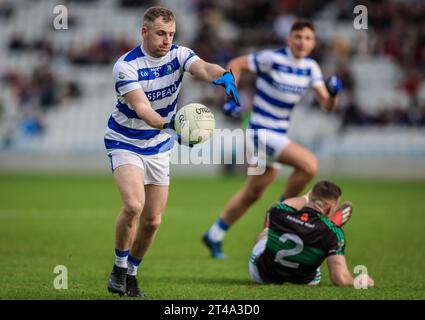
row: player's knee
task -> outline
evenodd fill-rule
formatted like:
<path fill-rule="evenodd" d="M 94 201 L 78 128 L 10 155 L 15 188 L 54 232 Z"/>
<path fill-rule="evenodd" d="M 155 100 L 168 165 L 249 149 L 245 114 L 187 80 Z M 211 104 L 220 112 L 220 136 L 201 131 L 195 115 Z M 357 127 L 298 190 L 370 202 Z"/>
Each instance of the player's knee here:
<path fill-rule="evenodd" d="M 124 204 L 123 211 L 124 214 L 128 217 L 132 219 L 138 218 L 140 215 L 143 209 L 143 204 L 137 201 L 132 201 Z"/>
<path fill-rule="evenodd" d="M 303 171 L 307 177 L 311 179 L 315 177 L 318 172 L 319 167 L 318 160 L 314 157 L 303 167 Z"/>
<path fill-rule="evenodd" d="M 144 218 L 140 221 L 143 226 L 144 231 L 148 233 L 153 233 L 158 230 L 161 224 L 161 218 L 157 217 L 153 217 L 155 218 Z"/>

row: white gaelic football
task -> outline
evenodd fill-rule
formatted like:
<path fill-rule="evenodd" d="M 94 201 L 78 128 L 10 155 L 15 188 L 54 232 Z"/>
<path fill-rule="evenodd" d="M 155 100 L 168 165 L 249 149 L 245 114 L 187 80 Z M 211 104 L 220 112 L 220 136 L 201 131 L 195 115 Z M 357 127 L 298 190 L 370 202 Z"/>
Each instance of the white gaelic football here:
<path fill-rule="evenodd" d="M 192 103 L 184 106 L 176 113 L 175 122 L 175 131 L 181 135 L 182 142 L 193 144 L 197 144 L 208 140 L 211 136 L 215 127 L 215 119 L 213 114 L 209 108 L 204 105 L 197 103 Z"/>

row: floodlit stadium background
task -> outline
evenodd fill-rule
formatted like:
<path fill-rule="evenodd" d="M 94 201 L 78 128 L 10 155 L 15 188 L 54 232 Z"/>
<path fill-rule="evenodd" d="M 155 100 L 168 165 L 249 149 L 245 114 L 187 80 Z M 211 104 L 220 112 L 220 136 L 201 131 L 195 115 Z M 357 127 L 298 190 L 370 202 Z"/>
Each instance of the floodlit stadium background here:
<path fill-rule="evenodd" d="M 230 258 L 223 263 L 213 262 L 199 240 L 202 234 L 218 216 L 231 195 L 243 184 L 246 171 L 244 165 L 172 165 L 170 196 L 161 228 L 140 272 L 142 287 L 151 299 L 418 299 L 425 299 L 424 253 L 421 249 L 425 224 L 422 205 L 425 186 L 425 5 L 424 1 L 354 1 L 278 0 L 212 1 L 190 0 L 147 1 L 127 0 L 0 0 L 0 257 L 0 299 L 86 298 L 107 299 L 106 282 L 113 258 L 113 230 L 120 203 L 103 145 L 103 136 L 108 117 L 115 105 L 115 95 L 111 72 L 116 58 L 139 44 L 139 30 L 144 9 L 152 5 L 163 5 L 173 10 L 177 20 L 176 43 L 190 47 L 203 59 L 224 66 L 235 56 L 267 48 L 279 48 L 295 17 L 311 18 L 316 27 L 317 47 L 314 53 L 326 77 L 335 73 L 343 79 L 345 89 L 339 98 L 337 112 L 330 114 L 323 112 L 310 94 L 293 112 L 290 137 L 306 146 L 318 156 L 320 163 L 319 177 L 332 179 L 342 186 L 344 193 L 355 204 L 355 214 L 346 229 L 348 242 L 347 257 L 351 270 L 357 264 L 365 264 L 380 287 L 376 290 L 358 290 L 332 287 L 324 269 L 322 286 L 313 289 L 290 286 L 257 287 L 249 283 L 247 264 L 254 239 L 261 229 L 265 211 L 280 196 L 288 170 L 268 189 L 264 196 L 230 232 L 224 247 Z M 179 107 L 190 102 L 200 102 L 211 108 L 215 115 L 217 128 L 241 128 L 240 122 L 224 118 L 221 109 L 224 97 L 222 88 L 198 81 L 186 74 L 179 100 Z M 55 290 L 52 285 L 55 265 L 66 265 L 69 270 L 69 290 Z M 254 91 L 252 76 L 245 75 L 238 90 L 244 107 L 249 109 Z M 353 8 L 360 3 L 368 8 L 368 30 L 355 30 Z M 65 5 L 68 13 L 68 30 L 53 29 L 55 5 Z M 233 148 L 223 147 L 224 159 L 232 159 Z"/>

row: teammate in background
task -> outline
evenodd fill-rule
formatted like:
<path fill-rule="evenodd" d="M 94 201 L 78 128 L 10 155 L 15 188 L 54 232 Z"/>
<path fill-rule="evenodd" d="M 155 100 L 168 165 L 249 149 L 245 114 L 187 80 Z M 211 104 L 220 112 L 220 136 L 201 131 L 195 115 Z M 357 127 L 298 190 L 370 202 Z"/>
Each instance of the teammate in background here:
<path fill-rule="evenodd" d="M 141 32 L 142 44 L 119 58 L 113 69 L 113 75 L 117 97 L 117 104 L 109 119 L 105 135 L 105 144 L 110 160 L 114 178 L 122 201 L 122 208 L 116 221 L 115 238 L 115 261 L 108 285 L 109 292 L 136 297 L 143 297 L 143 292 L 139 289 L 136 276 L 138 267 L 154 239 L 161 222 L 161 217 L 166 204 L 168 194 L 170 153 L 174 142 L 167 130 L 173 130 L 177 99 L 184 72 L 188 72 L 201 79 L 225 87 L 226 94 L 234 99 L 235 105 L 240 103 L 235 87 L 234 76 L 218 65 L 208 63 L 199 58 L 193 51 L 185 47 L 172 44 L 175 33 L 175 18 L 170 10 L 160 7 L 150 7 L 144 14 Z"/>
<path fill-rule="evenodd" d="M 311 192 L 305 196 L 287 199 L 269 210 L 266 220 L 266 228 L 259 236 L 256 244 L 253 249 L 249 264 L 249 269 L 251 277 L 254 282 L 263 284 L 272 283 L 279 284 L 288 283 L 318 285 L 321 279 L 320 272 L 320 266 L 326 258 L 332 283 L 338 286 L 350 286 L 354 285 L 354 279 L 348 269 L 344 255 L 345 245 L 345 238 L 343 230 L 328 219 L 335 212 L 339 205 L 341 190 L 337 185 L 328 181 L 321 181 L 316 183 Z M 341 206 L 348 212 L 341 224 L 346 223 L 351 216 L 352 208 L 351 203 L 346 203 Z M 368 287 L 374 286 L 374 280 L 367 276 L 367 278 L 359 279 L 359 283 L 366 282 Z"/>
<path fill-rule="evenodd" d="M 229 67 L 233 71 L 237 84 L 242 71 L 251 71 L 257 75 L 256 86 L 257 90 L 254 100 L 249 126 L 250 143 L 246 147 L 252 152 L 260 145 L 266 150 L 267 166 L 263 174 L 248 176 L 245 184 L 240 191 L 236 193 L 227 205 L 221 216 L 203 236 L 203 241 L 210 251 L 213 258 L 224 258 L 222 251 L 222 241 L 230 226 L 243 216 L 252 204 L 258 200 L 266 189 L 276 177 L 282 164 L 294 167 L 294 169 L 287 181 L 281 200 L 297 196 L 318 172 L 318 162 L 316 158 L 309 150 L 298 144 L 289 140 L 287 133 L 289 128 L 291 111 L 306 93 L 310 85 L 313 89 L 316 97 L 325 111 L 332 111 L 336 102 L 336 96 L 342 88 L 341 81 L 335 76 L 331 77 L 324 83 L 319 65 L 308 56 L 315 47 L 315 34 L 313 25 L 307 21 L 302 20 L 294 23 L 287 40 L 287 47 L 276 50 L 266 50 L 256 53 L 238 57 L 230 61 Z M 238 115 L 242 109 L 229 99 L 224 106 L 225 113 L 231 115 Z M 259 134 L 258 129 L 266 131 L 266 136 Z"/>

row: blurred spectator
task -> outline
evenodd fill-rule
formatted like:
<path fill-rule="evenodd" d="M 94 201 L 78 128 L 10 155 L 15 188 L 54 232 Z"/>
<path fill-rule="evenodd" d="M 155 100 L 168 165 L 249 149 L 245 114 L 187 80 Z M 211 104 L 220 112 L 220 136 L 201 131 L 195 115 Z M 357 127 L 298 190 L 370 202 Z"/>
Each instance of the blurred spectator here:
<path fill-rule="evenodd" d="M 88 3 L 86 4 L 95 3 L 99 1 L 100 0 L 66 0 L 66 2 L 70 2 L 83 3 Z"/>
<path fill-rule="evenodd" d="M 121 7 L 126 8 L 132 8 L 143 7 L 147 8 L 151 6 L 156 5 L 154 1 L 148 0 L 141 1 L 139 0 L 120 0 L 119 3 Z"/>
<path fill-rule="evenodd" d="M 42 114 L 49 109 L 59 105 L 65 101 L 77 98 L 81 95 L 81 90 L 79 85 L 72 81 L 66 82 L 59 79 L 46 64 L 35 67 L 29 76 L 25 76 L 16 72 L 8 72 L 4 77 L 4 81 L 12 90 L 14 94 L 20 114 L 22 115 L 21 126 L 22 131 L 27 134 L 41 134 L 43 131 L 42 118 Z"/>
<path fill-rule="evenodd" d="M 8 20 L 9 19 L 13 16 L 15 10 L 13 4 L 12 6 L 12 1 L 6 0 L 0 0 L 0 19 Z"/>
<path fill-rule="evenodd" d="M 0 122 L 3 120 L 3 116 L 5 112 L 5 107 L 3 103 L 3 100 L 0 99 Z"/>
<path fill-rule="evenodd" d="M 420 70 L 419 70 L 415 68 L 408 68 L 410 69 L 406 70 L 405 77 L 403 80 L 401 84 L 401 88 L 409 95 L 410 99 L 410 105 L 415 108 L 418 107 L 418 95 L 421 82 L 421 75 Z"/>
<path fill-rule="evenodd" d="M 99 36 L 95 41 L 88 45 L 77 42 L 76 41 L 67 53 L 67 58 L 71 64 L 83 66 L 88 65 L 109 65 L 115 61 L 119 56 L 132 49 L 136 46 L 136 44 L 126 39 L 118 39 L 106 34 Z"/>
<path fill-rule="evenodd" d="M 14 51 L 19 51 L 27 49 L 27 45 L 25 42 L 21 33 L 14 33 L 9 41 L 9 45 L 8 46 L 9 50 Z"/>

